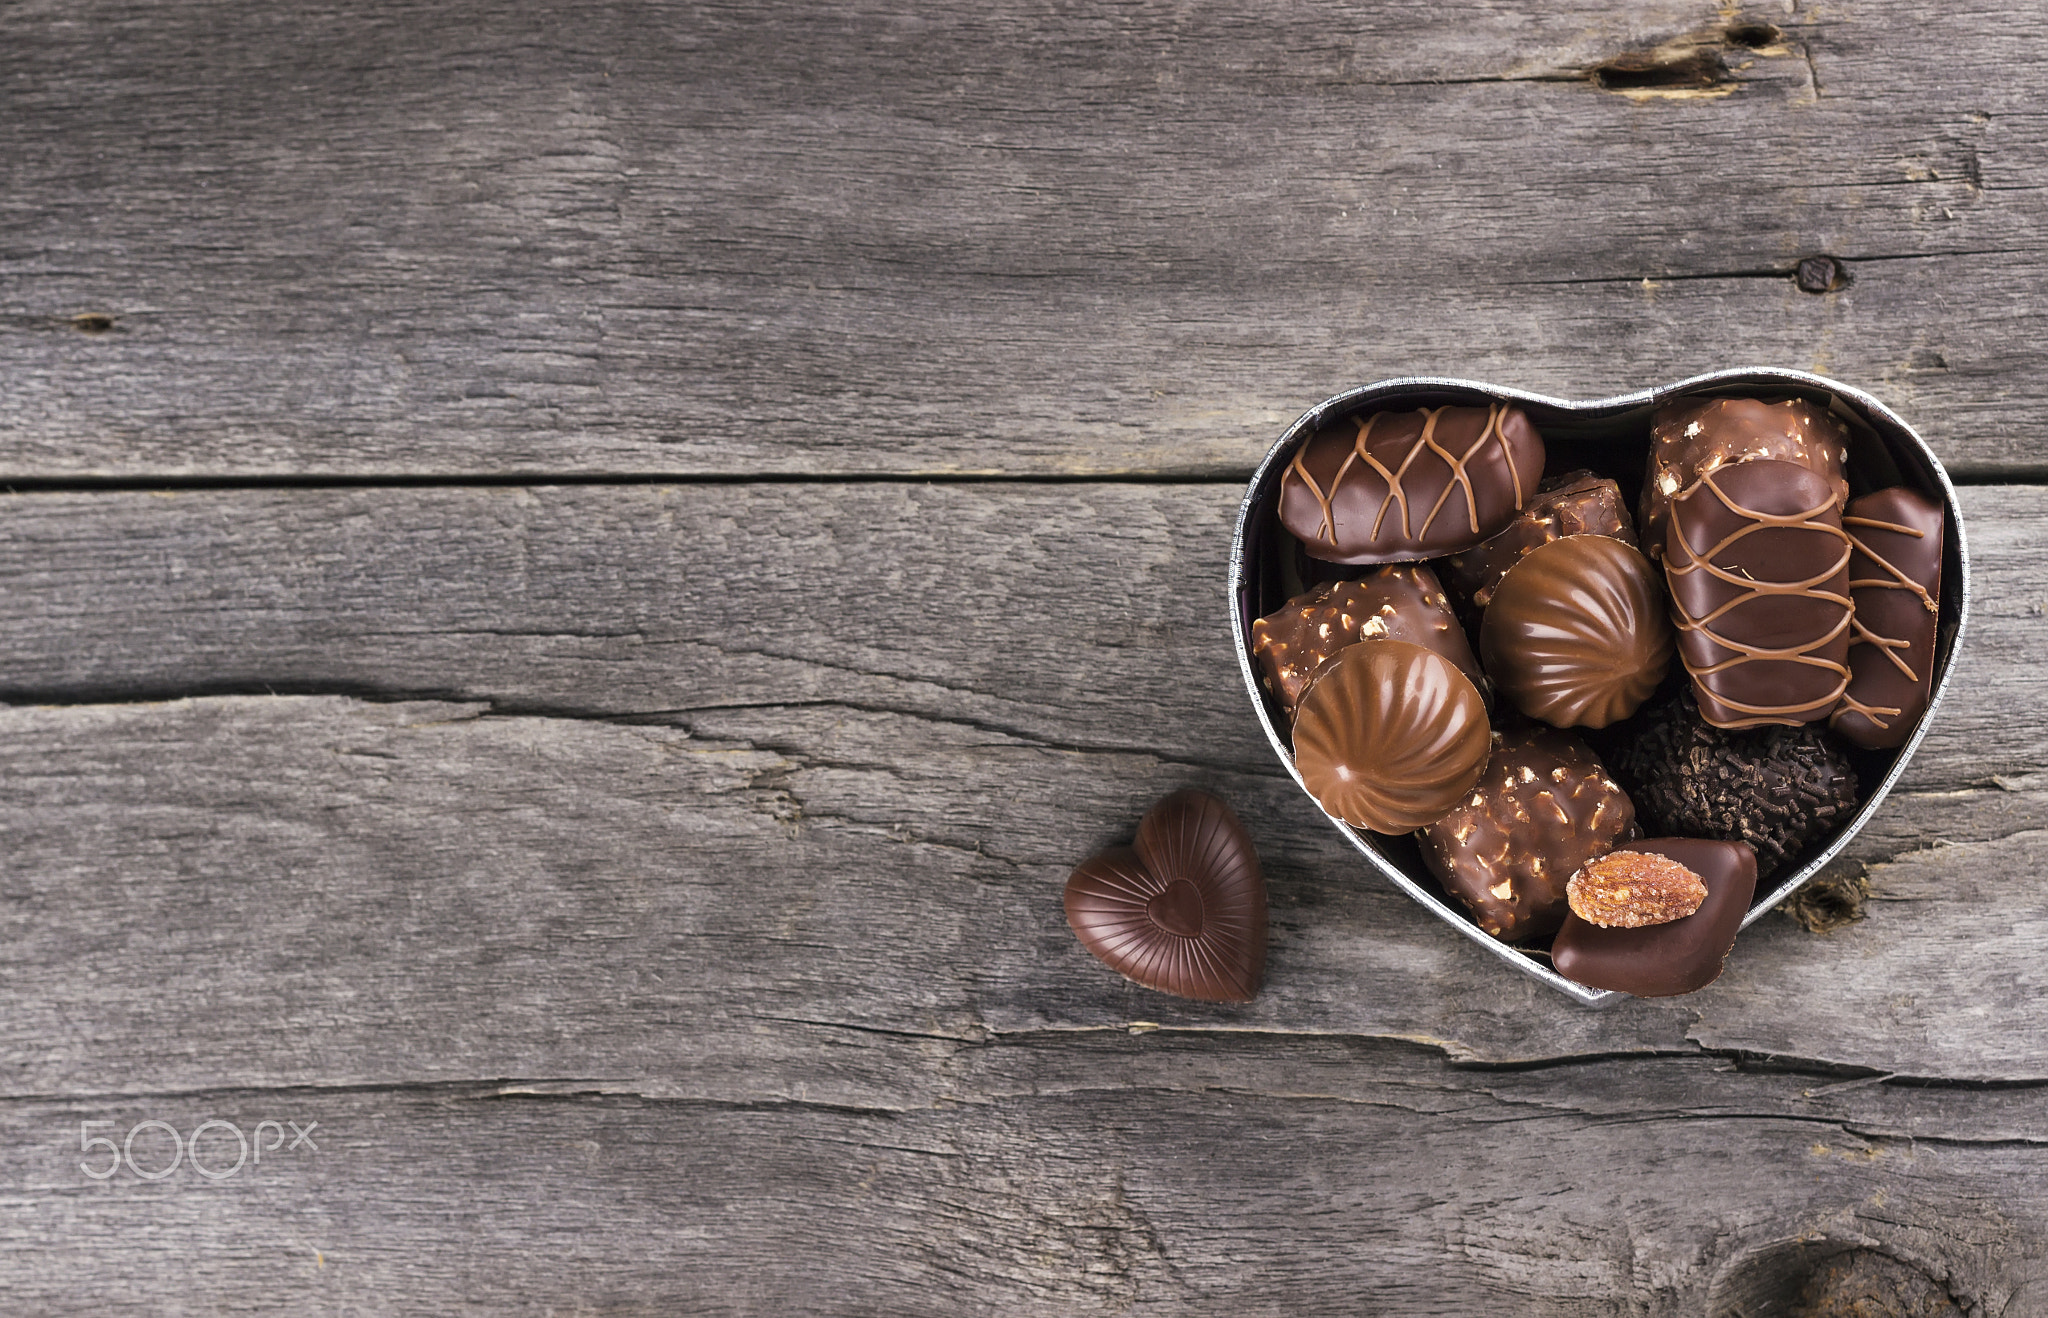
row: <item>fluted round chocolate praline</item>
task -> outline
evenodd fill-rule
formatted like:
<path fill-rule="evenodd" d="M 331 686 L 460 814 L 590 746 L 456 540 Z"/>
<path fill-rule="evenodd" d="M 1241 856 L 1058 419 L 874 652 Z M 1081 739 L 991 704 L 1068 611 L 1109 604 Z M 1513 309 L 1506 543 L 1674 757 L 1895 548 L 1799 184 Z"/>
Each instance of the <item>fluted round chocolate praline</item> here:
<path fill-rule="evenodd" d="M 1363 641 L 1342 651 L 1309 689 L 1300 706 L 1294 730 L 1295 763 L 1306 787 L 1327 812 L 1351 825 L 1386 834 L 1406 833 L 1435 821 L 1456 806 L 1478 780 L 1491 750 L 1491 734 L 1483 701 L 1470 679 L 1438 653 L 1404 641 Z"/>
<path fill-rule="evenodd" d="M 1555 726 L 1605 727 L 1633 713 L 1654 692 L 1667 671 L 1674 650 L 1658 570 L 1639 549 L 1607 536 L 1575 535 L 1554 541 L 1530 552 L 1503 576 L 1485 613 L 1481 630 L 1481 653 L 1488 675 L 1503 695 L 1524 713 Z"/>

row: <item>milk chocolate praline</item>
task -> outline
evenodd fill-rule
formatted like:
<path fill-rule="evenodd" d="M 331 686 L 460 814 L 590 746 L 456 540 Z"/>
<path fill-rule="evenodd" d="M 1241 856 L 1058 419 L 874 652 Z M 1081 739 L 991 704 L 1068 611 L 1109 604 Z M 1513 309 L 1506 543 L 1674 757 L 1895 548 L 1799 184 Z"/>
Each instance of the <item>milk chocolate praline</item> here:
<path fill-rule="evenodd" d="M 1332 582 L 1289 600 L 1283 608 L 1254 622 L 1252 649 L 1261 666 L 1264 685 L 1278 698 L 1291 721 L 1304 692 L 1339 651 L 1362 640 L 1400 640 L 1424 646 L 1452 661 L 1486 697 L 1487 684 L 1469 643 L 1432 571 L 1421 564 L 1400 564 L 1377 569 L 1361 580 Z"/>
<path fill-rule="evenodd" d="M 1752 900 L 1757 879 L 1755 857 L 1746 844 L 1693 838 L 1660 838 L 1622 844 L 1616 851 L 1632 850 L 1665 856 L 1697 874 L 1708 889 L 1705 901 L 1693 914 L 1674 921 L 1633 928 L 1603 928 L 1568 913 L 1551 947 L 1552 962 L 1559 973 L 1586 986 L 1646 997 L 1672 996 L 1696 991 L 1718 979 Z"/>
<path fill-rule="evenodd" d="M 1508 700 L 1524 713 L 1556 726 L 1604 727 L 1633 713 L 1656 689 L 1669 666 L 1673 642 L 1656 570 L 1638 549 L 1612 537 L 1581 535 L 1557 540 L 1533 550 L 1504 575 L 1482 622 L 1481 651 L 1487 673 Z"/>
<path fill-rule="evenodd" d="M 1438 575 L 1458 609 L 1474 629 L 1504 575 L 1526 555 L 1548 543 L 1573 535 L 1602 535 L 1636 546 L 1637 540 L 1626 501 L 1616 481 L 1580 470 L 1544 480 L 1528 505 L 1514 517 L 1503 531 L 1476 547 L 1441 559 L 1436 565 Z"/>
<path fill-rule="evenodd" d="M 1279 499 L 1279 519 L 1313 558 L 1350 565 L 1425 560 L 1471 548 L 1500 532 L 1536 491 L 1545 459 L 1543 442 L 1524 412 L 1497 402 L 1487 407 L 1439 407 L 1410 412 L 1373 412 L 1338 418 L 1322 426 L 1299 448 L 1283 473 Z"/>
<path fill-rule="evenodd" d="M 1507 942 L 1546 937 L 1558 928 L 1567 909 L 1567 882 L 1583 865 L 1634 833 L 1635 815 L 1629 798 L 1605 771 L 1598 758 L 1576 737 L 1547 728 L 1528 727 L 1502 734 L 1477 784 L 1455 809 L 1420 831 L 1418 841 L 1423 860 L 1448 893 L 1462 901 L 1481 930 Z"/>
<path fill-rule="evenodd" d="M 1307 790 L 1329 814 L 1349 824 L 1388 834 L 1406 833 L 1442 817 L 1473 787 L 1489 756 L 1491 737 L 1484 705 L 1474 685 L 1457 667 L 1433 651 L 1402 641 L 1371 640 L 1348 647 L 1324 670 L 1302 701 L 1294 729 L 1295 765 Z"/>

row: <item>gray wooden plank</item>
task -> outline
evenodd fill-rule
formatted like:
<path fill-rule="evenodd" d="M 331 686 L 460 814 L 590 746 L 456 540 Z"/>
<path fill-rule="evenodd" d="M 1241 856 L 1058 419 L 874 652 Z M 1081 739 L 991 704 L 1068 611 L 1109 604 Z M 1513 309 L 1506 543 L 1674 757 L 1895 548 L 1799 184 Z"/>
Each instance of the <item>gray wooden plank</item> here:
<path fill-rule="evenodd" d="M 1017 0 L 940 14 L 909 5 L 368 5 L 288 12 L 239 0 L 169 5 L 15 5 L 0 60 L 0 340 L 6 352 L 0 479 L 595 473 L 1241 473 L 1299 410 L 1343 386 L 1398 373 L 1456 372 L 1566 395 L 1602 394 L 1727 364 L 1762 362 L 1826 370 L 1892 398 L 1959 468 L 1978 473 L 2040 470 L 2042 232 L 2034 196 L 2048 178 L 2032 63 L 2041 16 L 2002 8 L 1932 12 L 1894 0 L 1742 15 L 1702 0 L 1548 6 L 1144 3 L 1084 9 Z M 1675 40 L 1700 39 L 1732 70 L 1725 85 L 1681 99 L 1600 90 L 1588 69 Z M 1833 295 L 1802 295 L 1785 272 L 1816 251 L 1846 258 L 1855 282 Z M 1753 51 L 1722 39 L 1736 17 L 1777 24 L 1782 38 Z"/>
<path fill-rule="evenodd" d="M 933 1103 L 909 1111 L 804 1104 L 713 1104 L 515 1084 L 443 1085 L 395 1092 L 223 1091 L 0 1103 L 0 1262 L 11 1302 L 41 1312 L 1702 1314 L 1794 1241 L 1867 1241 L 1915 1262 L 1977 1312 L 2023 1312 L 2048 1239 L 2040 1092 L 1903 1091 L 1881 1085 L 1810 1094 L 1813 1082 L 1693 1061 L 1599 1063 L 1559 1072 L 1467 1073 L 1403 1046 L 1291 1041 L 1255 1054 L 1227 1043 L 1167 1037 L 1051 1041 L 979 1051 L 1010 1088 L 974 1102 Z M 268 1155 L 216 1180 L 182 1164 L 155 1182 L 112 1164 L 102 1146 L 81 1153 L 83 1137 L 119 1142 L 148 1120 L 200 1138 L 204 1168 L 230 1170 L 261 1121 Z M 142 1128 L 133 1162 L 148 1172 L 173 1166 L 162 1127 Z M 1979 1109 L 2000 1108 L 2029 1131 L 2001 1139 Z"/>
<path fill-rule="evenodd" d="M 153 698 L 221 692 L 333 692 L 488 701 L 500 711 L 641 715 L 819 703 L 956 721 L 1057 747 L 1110 750 L 1279 773 L 1249 712 L 1230 649 L 1222 585 L 1238 491 L 1226 486 L 849 485 L 290 490 L 28 495 L 0 499 L 0 697 L 23 702 Z M 1964 491 L 1979 598 L 1956 691 L 1909 782 L 1952 787 L 2048 765 L 2048 727 L 2031 714 L 2048 702 L 2039 664 L 2045 506 L 2036 487 L 1986 487 Z"/>
<path fill-rule="evenodd" d="M 13 1096 L 540 1077 L 620 1086 L 658 1097 L 896 1107 L 973 1097 L 950 1060 L 990 1040 L 1171 1028 L 1249 1040 L 1302 1034 L 1415 1041 L 1459 1060 L 1522 1064 L 1625 1054 L 1777 1054 L 1813 1071 L 1945 1081 L 2048 1079 L 2040 924 L 2011 901 L 2039 866 L 2039 826 L 2010 833 L 2015 811 L 2039 821 L 2042 781 L 1939 794 L 1927 816 L 1964 841 L 1872 866 L 1873 899 L 1863 922 L 1818 938 L 1777 917 L 1745 935 L 1723 981 L 1698 995 L 1592 1013 L 1505 970 L 1364 870 L 1284 777 L 1144 757 L 1053 749 L 955 724 L 849 710 L 747 711 L 774 731 L 754 741 L 732 722 L 689 729 L 482 713 L 480 707 L 316 697 L 225 697 L 151 705 L 10 709 L 0 715 L 0 833 L 6 847 L 0 1062 Z M 1090 960 L 1064 926 L 1059 885 L 1081 856 L 1123 837 L 1152 798 L 1190 782 L 1224 793 L 1248 819 L 1273 889 L 1273 943 L 1265 991 L 1246 1008 L 1183 1003 L 1129 985 Z M 1921 793 L 1905 793 L 1887 813 L 1915 846 Z"/>

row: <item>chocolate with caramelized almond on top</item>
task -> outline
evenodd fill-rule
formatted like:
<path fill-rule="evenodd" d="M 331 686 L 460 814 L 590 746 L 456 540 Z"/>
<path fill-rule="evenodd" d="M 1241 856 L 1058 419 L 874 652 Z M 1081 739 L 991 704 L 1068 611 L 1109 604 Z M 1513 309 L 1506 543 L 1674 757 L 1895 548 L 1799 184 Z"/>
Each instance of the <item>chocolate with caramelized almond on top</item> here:
<path fill-rule="evenodd" d="M 1659 838 L 1628 843 L 1616 849 L 1654 854 L 1676 863 L 1700 878 L 1707 894 L 1698 909 L 1682 918 L 1638 927 L 1602 927 L 1569 913 L 1551 946 L 1552 961 L 1558 973 L 1587 986 L 1645 997 L 1675 996 L 1702 989 L 1720 976 L 1754 896 L 1757 876 L 1754 854 L 1744 843 L 1687 838 Z"/>

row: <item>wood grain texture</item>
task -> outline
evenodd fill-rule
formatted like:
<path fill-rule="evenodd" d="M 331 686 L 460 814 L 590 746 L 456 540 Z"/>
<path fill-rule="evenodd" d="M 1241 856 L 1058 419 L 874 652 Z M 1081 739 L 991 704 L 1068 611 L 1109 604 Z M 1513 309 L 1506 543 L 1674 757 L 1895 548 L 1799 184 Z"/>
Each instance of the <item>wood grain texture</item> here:
<path fill-rule="evenodd" d="M 1865 920 L 1819 938 L 1776 916 L 1746 934 L 1723 981 L 1695 997 L 1592 1014 L 1505 972 L 1363 870 L 1257 741 L 1228 652 L 1217 585 L 1235 492 L 1216 486 L 888 485 L 23 494 L 0 501 L 0 633 L 15 706 L 0 712 L 0 1074 L 25 1178 L 0 1268 L 51 1311 L 321 1304 L 333 1285 L 359 1304 L 541 1309 L 572 1292 L 623 1311 L 988 1306 L 1023 1312 L 1244 1308 L 1250 1277 L 1290 1313 L 1335 1310 L 1359 1287 L 1420 1313 L 1468 1292 L 1546 1312 L 1689 1313 L 1800 1234 L 1879 1242 L 1993 1298 L 2035 1286 L 2044 940 L 2026 901 L 2048 810 L 2030 656 L 2040 643 L 2037 490 L 1966 490 L 1982 604 L 1953 697 L 1904 790 L 1854 847 L 1874 886 Z M 1153 799 L 1191 783 L 1232 799 L 1252 827 L 1274 895 L 1268 986 L 1248 1008 L 1179 1003 L 1125 984 L 1086 957 L 1062 923 L 1057 892 L 1075 860 L 1124 836 Z M 359 1161 L 305 1181 L 105 1186 L 69 1179 L 77 1120 L 237 1119 L 279 1105 L 342 1130 Z M 156 1281 L 94 1282 L 146 1226 Z M 334 1243 L 341 1281 L 265 1262 Z M 602 1094 L 535 1116 L 480 1096 Z M 550 1233 L 568 1252 L 546 1278 L 521 1261 Z M 602 1232 L 540 1204 L 612 1204 Z M 1654 1167 L 1591 1187 L 1571 1167 Z M 416 1263 L 422 1241 L 471 1263 Z M 230 1195 L 263 1186 L 262 1222 Z"/>
<path fill-rule="evenodd" d="M 1154 1036 L 1030 1041 L 976 1052 L 977 1098 L 904 1110 L 684 1102 L 520 1084 L 445 1085 L 382 1093 L 271 1091 L 7 1103 L 0 1111 L 9 1200 L 37 1204 L 7 1227 L 11 1301 L 39 1312 L 419 1312 L 1221 1314 L 1467 1313 L 1697 1315 L 1714 1311 L 1757 1260 L 1802 1238 L 1877 1241 L 1943 1278 L 1947 1291 L 1996 1315 L 2042 1275 L 2018 1247 L 2048 1233 L 2042 1146 L 1996 1132 L 2042 1122 L 2040 1093 L 1911 1093 L 1881 1086 L 1823 1093 L 1804 1077 L 1741 1072 L 1702 1060 L 1614 1061 L 1561 1071 L 1460 1074 L 1408 1045 L 1277 1040 L 1255 1061 L 1209 1039 Z M 121 1139 L 147 1119 L 189 1134 L 204 1120 L 311 1124 L 312 1147 L 286 1148 L 219 1181 L 184 1166 L 153 1184 L 127 1170 L 95 1183 L 108 1155 L 79 1152 L 81 1122 Z M 170 1137 L 153 1127 L 134 1142 L 135 1165 L 158 1172 L 171 1163 Z M 199 1141 L 210 1171 L 234 1166 L 235 1132 L 216 1126 Z"/>
<path fill-rule="evenodd" d="M 1816 1072 L 1951 1082 L 2048 1080 L 2039 921 L 2012 900 L 2040 863 L 2041 781 L 1901 796 L 1858 850 L 1872 866 L 1873 901 L 1863 922 L 1819 939 L 1776 917 L 1746 934 L 1723 981 L 1696 996 L 1591 1013 L 1507 972 L 1363 869 L 1287 779 L 1259 770 L 1198 770 L 1137 756 L 1057 751 L 964 727 L 859 711 L 773 710 L 695 719 L 693 729 L 488 715 L 476 706 L 236 696 L 160 705 L 7 711 L 0 765 L 8 864 L 2 1065 L 17 1096 L 537 1077 L 614 1083 L 659 1096 L 900 1106 L 953 1091 L 871 1044 L 914 1040 L 936 1059 L 1000 1036 L 1126 1031 L 1134 1022 L 1259 1037 L 1299 1034 L 1417 1040 L 1460 1062 L 1528 1064 L 1635 1053 L 1774 1056 Z M 1190 782 L 1224 793 L 1247 819 L 1273 891 L 1272 944 L 1265 992 L 1244 1008 L 1186 1003 L 1135 988 L 1093 963 L 1064 926 L 1059 887 L 1080 857 L 1124 837 L 1151 799 Z M 1923 851 L 1925 818 L 1954 840 Z"/>
<path fill-rule="evenodd" d="M 1083 8 L 1020 0 L 956 11 L 898 4 L 315 5 L 39 3 L 14 6 L 0 57 L 1 479 L 628 473 L 1244 473 L 1292 416 L 1341 387 L 1394 374 L 1457 373 L 1569 396 L 1611 393 L 1728 364 L 1813 368 L 1876 390 L 1923 428 L 1947 461 L 1975 475 L 2042 470 L 2035 420 L 2048 394 L 2037 290 L 2047 252 L 2036 195 L 2048 180 L 2035 62 L 2042 17 L 2008 7 L 1936 12 L 1890 0 L 1734 11 L 1700 0 L 1558 6 L 1146 3 Z M 1728 70 L 1720 85 L 1677 98 L 1600 89 L 1591 69 L 1690 42 Z M 1854 282 L 1820 297 L 1794 288 L 1796 261 L 1822 251 L 1843 258 Z M 1738 20 L 1779 30 L 1752 50 L 1726 37 Z"/>
<path fill-rule="evenodd" d="M 214 693 L 308 692 L 489 701 L 497 711 L 632 716 L 816 703 L 950 721 L 1059 748 L 1114 751 L 1279 774 L 1248 708 L 1231 652 L 1222 585 L 1238 491 L 1225 486 L 855 484 L 42 494 L 0 498 L 0 696 L 19 702 L 127 700 Z M 2048 729 L 2031 716 L 2048 698 L 2039 664 L 2047 509 L 2031 486 L 1964 490 L 1978 595 L 1957 692 L 1908 782 L 1953 787 L 2048 765 Z"/>
<path fill-rule="evenodd" d="M 1867 1 L 1560 5 L 1001 1 L 952 11 L 903 3 L 258 6 L 245 0 L 26 0 L 0 40 L 0 484 L 61 487 L 0 500 L 0 1308 L 38 1313 L 695 1313 L 1781 1315 L 1802 1271 L 1834 1249 L 1880 1249 L 1980 1318 L 2048 1313 L 2048 928 L 2033 892 L 2048 855 L 2042 487 L 1966 488 L 1977 601 L 1956 687 L 1909 778 L 1842 863 L 1868 872 L 1863 918 L 1823 937 L 1775 915 L 1744 933 L 1726 976 L 1698 996 L 1589 1014 L 1506 971 L 1368 873 L 1273 761 L 1247 710 L 1225 630 L 1221 577 L 1242 476 L 1299 410 L 1349 383 L 1426 370 L 1587 397 L 1735 363 L 1804 366 L 1872 388 L 1972 481 L 2041 480 L 2044 129 L 2036 13 Z M 1060 916 L 1060 883 L 1168 790 L 1193 784 L 1236 803 L 1261 850 L 1274 903 L 1267 988 L 1244 1008 L 1176 1002 L 1120 981 L 1081 951 Z M 225 1178 L 83 1174 L 79 1135 L 208 1121 L 316 1123 L 314 1141 Z M 1703 86 L 1617 90 L 1593 73 L 1611 61 L 1694 60 Z M 1816 252 L 1844 261 L 1846 288 L 1799 293 L 1791 270 Z"/>

